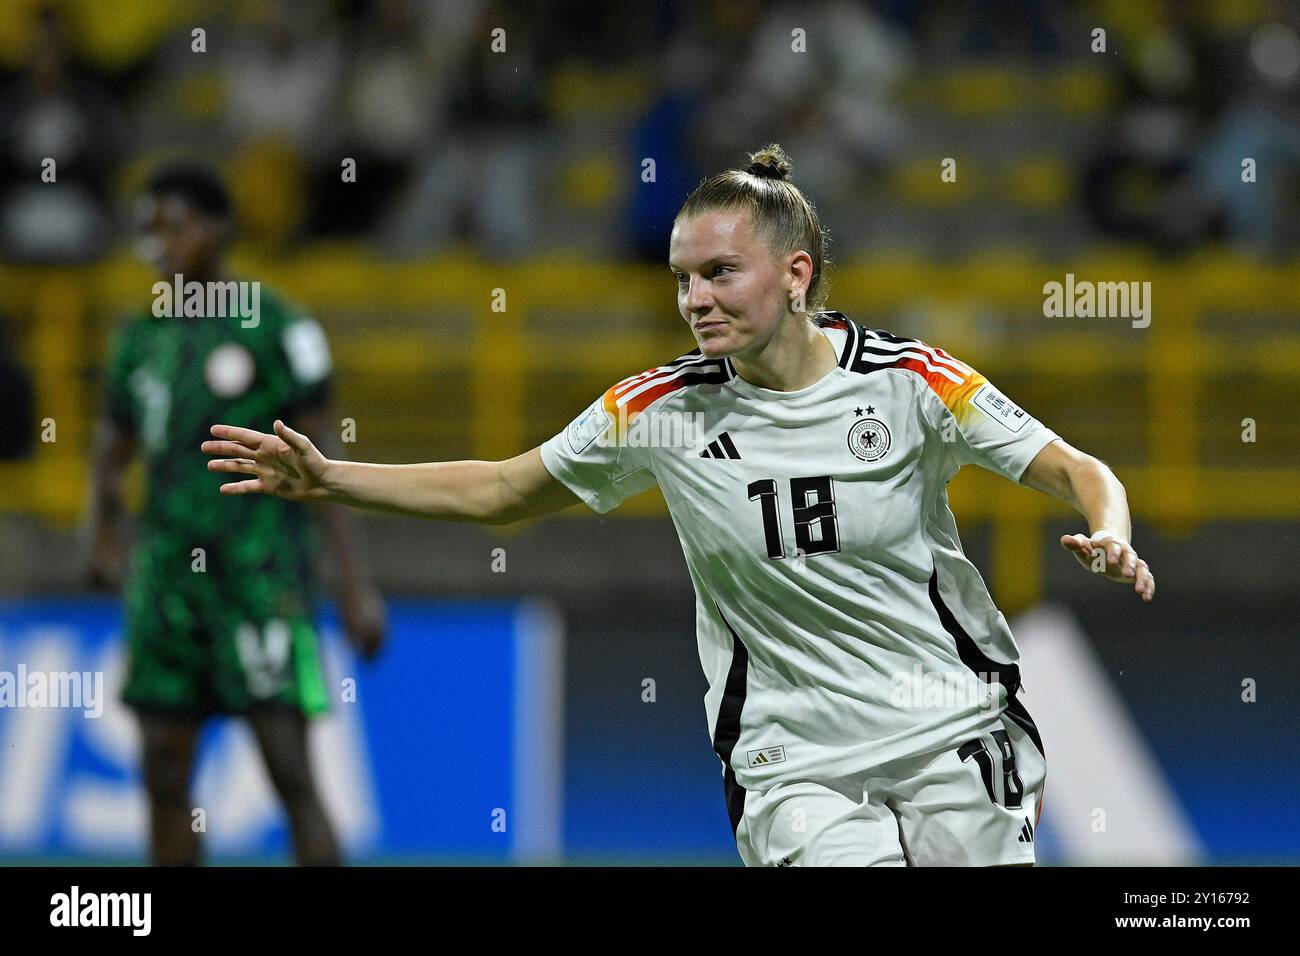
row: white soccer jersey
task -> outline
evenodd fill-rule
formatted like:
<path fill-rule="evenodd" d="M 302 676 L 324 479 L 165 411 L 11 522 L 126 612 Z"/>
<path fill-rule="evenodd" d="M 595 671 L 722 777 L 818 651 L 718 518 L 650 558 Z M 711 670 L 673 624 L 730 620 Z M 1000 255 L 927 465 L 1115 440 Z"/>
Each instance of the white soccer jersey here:
<path fill-rule="evenodd" d="M 1000 394 L 982 375 L 941 349 L 852 322 L 836 311 L 813 316 L 840 356 L 837 367 L 814 385 L 788 393 L 758 387 L 739 377 L 729 359 L 705 359 L 698 350 L 616 384 L 540 450 L 546 468 L 600 514 L 657 482 L 679 534 L 696 594 L 699 654 L 709 685 L 705 705 L 710 733 L 722 763 L 733 827 L 747 789 L 764 790 L 783 780 L 836 777 L 967 741 L 1005 710 L 1043 747 L 1017 694 L 1019 649 L 977 570 L 964 555 L 945 489 L 961 465 L 973 462 L 1018 482 L 1030 462 L 1057 435 Z M 692 424 L 700 425 L 705 442 L 690 446 Z"/>

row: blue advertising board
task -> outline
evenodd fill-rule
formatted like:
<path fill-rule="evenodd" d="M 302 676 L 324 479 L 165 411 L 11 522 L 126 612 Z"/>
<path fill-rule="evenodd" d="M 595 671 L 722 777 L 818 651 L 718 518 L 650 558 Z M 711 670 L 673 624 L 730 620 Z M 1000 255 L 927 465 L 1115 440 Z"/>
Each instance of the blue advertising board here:
<path fill-rule="evenodd" d="M 350 860 L 452 860 L 494 862 L 554 859 L 560 853 L 563 776 L 562 696 L 563 638 L 558 615 L 550 605 L 531 601 L 391 601 L 389 647 L 376 663 L 362 663 L 340 637 L 332 608 L 323 608 L 319 621 L 332 710 L 313 723 L 311 745 L 318 786 Z M 124 663 L 118 602 L 104 599 L 0 601 L 0 859 L 100 858 L 144 861 L 148 807 L 140 779 L 138 730 L 131 712 L 118 699 Z M 205 853 L 209 859 L 285 858 L 289 849 L 287 826 L 250 731 L 242 720 L 214 719 L 205 724 L 191 795 L 203 819 Z"/>

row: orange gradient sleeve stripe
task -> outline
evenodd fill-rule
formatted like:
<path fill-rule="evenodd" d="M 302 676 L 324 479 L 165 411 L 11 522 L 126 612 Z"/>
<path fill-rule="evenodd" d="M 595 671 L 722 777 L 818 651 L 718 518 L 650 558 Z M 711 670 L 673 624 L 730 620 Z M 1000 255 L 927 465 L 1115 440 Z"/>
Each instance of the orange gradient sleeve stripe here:
<path fill-rule="evenodd" d="M 922 377 L 953 415 L 959 425 L 965 425 L 973 411 L 971 401 L 974 395 L 987 380 L 981 374 L 961 363 L 959 367 L 969 371 L 959 371 L 948 365 L 944 366 L 945 370 L 961 378 L 962 382 L 955 382 L 947 375 L 934 370 L 922 361 L 912 358 L 904 358 L 895 363 L 895 367 L 907 368 Z M 936 354 L 956 364 L 960 364 L 943 350 L 931 347 Z M 937 364 L 931 361 L 930 366 Z"/>
<path fill-rule="evenodd" d="M 655 368 L 623 380 L 606 391 L 603 397 L 603 407 L 610 417 L 612 427 L 616 429 L 616 434 L 620 444 L 626 434 L 626 430 L 638 415 L 659 398 L 691 383 L 679 377 L 652 385 L 619 406 L 616 394 L 626 384 L 636 382 L 633 388 L 639 387 L 653 378 L 648 374 L 659 370 Z"/>

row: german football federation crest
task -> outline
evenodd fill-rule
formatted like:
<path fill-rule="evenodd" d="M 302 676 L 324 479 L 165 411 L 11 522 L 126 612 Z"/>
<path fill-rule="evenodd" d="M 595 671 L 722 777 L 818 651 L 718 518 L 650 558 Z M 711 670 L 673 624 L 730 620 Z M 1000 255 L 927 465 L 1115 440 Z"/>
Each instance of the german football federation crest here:
<path fill-rule="evenodd" d="M 856 421 L 848 432 L 848 446 L 851 452 L 862 461 L 871 462 L 877 461 L 887 453 L 891 444 L 891 435 L 885 424 L 878 419 L 867 418 Z"/>

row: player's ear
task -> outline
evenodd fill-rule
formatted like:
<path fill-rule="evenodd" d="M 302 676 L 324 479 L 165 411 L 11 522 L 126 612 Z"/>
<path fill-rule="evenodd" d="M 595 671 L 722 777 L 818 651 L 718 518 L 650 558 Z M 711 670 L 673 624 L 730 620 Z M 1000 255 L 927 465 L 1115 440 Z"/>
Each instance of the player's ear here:
<path fill-rule="evenodd" d="M 806 291 L 810 287 L 813 270 L 813 263 L 810 255 L 805 250 L 798 250 L 788 255 L 786 268 L 791 280 L 791 284 L 794 289 Z"/>
<path fill-rule="evenodd" d="M 806 295 L 811 283 L 812 269 L 812 261 L 807 252 L 800 250 L 788 255 L 786 262 L 786 267 L 789 281 L 787 294 L 789 298 L 791 311 L 798 312 L 806 312 Z"/>

